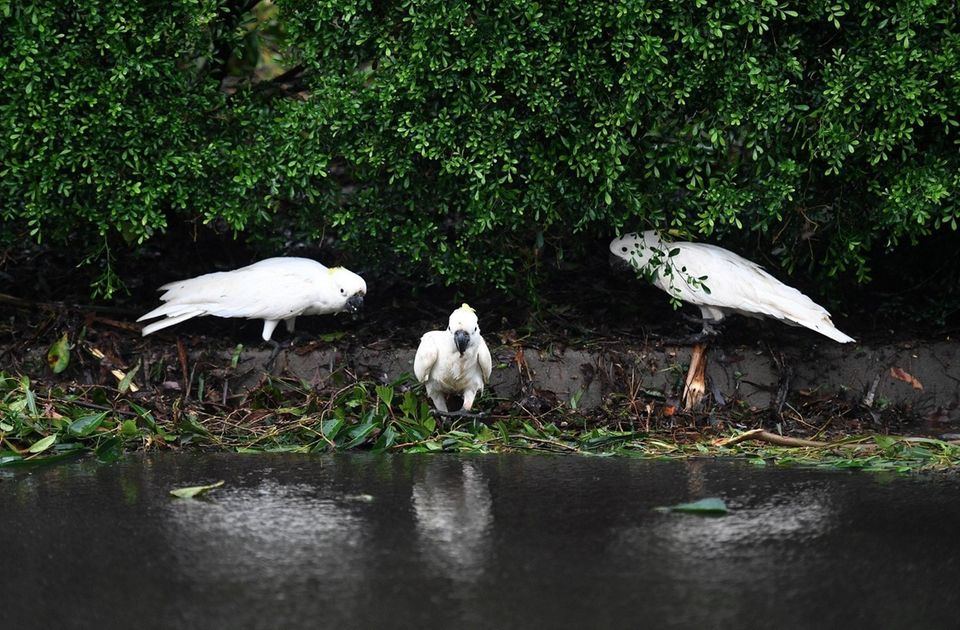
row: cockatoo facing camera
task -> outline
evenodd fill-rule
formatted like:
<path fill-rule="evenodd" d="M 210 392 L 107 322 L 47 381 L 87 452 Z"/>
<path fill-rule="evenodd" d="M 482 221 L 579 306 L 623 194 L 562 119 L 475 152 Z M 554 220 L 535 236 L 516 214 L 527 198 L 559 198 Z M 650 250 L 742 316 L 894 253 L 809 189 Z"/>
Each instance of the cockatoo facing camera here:
<path fill-rule="evenodd" d="M 448 411 L 446 395 L 457 394 L 463 397 L 463 412 L 470 412 L 477 393 L 481 392 L 491 373 L 492 359 L 488 348 L 479 331 L 477 314 L 468 304 L 464 304 L 450 315 L 448 329 L 427 332 L 423 335 L 414 360 L 414 373 L 419 382 L 425 383 L 427 393 L 438 411 L 444 413 Z"/>

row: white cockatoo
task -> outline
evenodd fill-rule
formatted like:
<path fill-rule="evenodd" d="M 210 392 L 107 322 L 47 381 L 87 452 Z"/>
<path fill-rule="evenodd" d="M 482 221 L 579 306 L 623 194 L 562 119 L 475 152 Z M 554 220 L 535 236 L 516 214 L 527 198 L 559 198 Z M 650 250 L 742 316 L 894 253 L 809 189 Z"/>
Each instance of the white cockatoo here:
<path fill-rule="evenodd" d="M 646 231 L 641 235 L 631 233 L 615 239 L 610 244 L 611 253 L 629 263 L 635 270 L 652 274 L 652 283 L 677 299 L 700 307 L 704 323 L 704 334 L 713 333 L 710 322 L 720 322 L 726 315 L 736 313 L 754 317 L 772 317 L 791 325 L 807 327 L 841 343 L 856 341 L 837 329 L 832 323 L 829 312 L 796 289 L 783 284 L 755 263 L 718 246 L 700 243 L 662 241 L 655 231 Z"/>
<path fill-rule="evenodd" d="M 446 395 L 457 394 L 463 397 L 463 412 L 470 412 L 476 395 L 481 392 L 491 373 L 492 361 L 490 352 L 480 333 L 477 316 L 473 308 L 465 304 L 451 313 L 447 329 L 427 332 L 423 335 L 414 360 L 414 373 L 419 382 L 425 383 L 427 394 L 432 399 L 437 410 L 444 413 L 448 411 Z"/>
<path fill-rule="evenodd" d="M 278 257 L 266 259 L 242 268 L 231 271 L 211 273 L 185 280 L 169 283 L 160 287 L 164 304 L 140 317 L 137 321 L 165 317 L 145 326 L 142 331 L 143 336 L 195 317 L 209 315 L 226 318 L 264 319 L 262 339 L 269 343 L 278 323 L 283 320 L 288 331 L 293 332 L 296 318 L 301 315 L 330 314 L 344 311 L 355 312 L 362 306 L 366 288 L 365 281 L 358 275 L 342 267 L 329 268 L 313 260 L 295 257 Z"/>

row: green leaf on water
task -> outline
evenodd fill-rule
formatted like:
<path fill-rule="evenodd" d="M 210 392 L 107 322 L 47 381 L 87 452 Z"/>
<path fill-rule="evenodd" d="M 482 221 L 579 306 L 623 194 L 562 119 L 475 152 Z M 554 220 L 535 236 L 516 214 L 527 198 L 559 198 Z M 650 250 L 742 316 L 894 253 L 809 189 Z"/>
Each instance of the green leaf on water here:
<path fill-rule="evenodd" d="M 728 509 L 723 499 L 716 497 L 709 497 L 693 502 L 679 504 L 672 506 L 656 508 L 659 512 L 674 512 L 691 513 L 707 515 L 720 515 L 728 513 Z"/>
<path fill-rule="evenodd" d="M 72 422 L 67 428 L 67 432 L 74 437 L 84 437 L 90 434 L 98 428 L 106 416 L 108 412 L 102 412 L 98 414 L 83 416 Z"/>
<path fill-rule="evenodd" d="M 42 452 L 46 450 L 55 443 L 56 439 L 56 435 L 50 435 L 41 439 L 33 444 L 29 449 L 29 453 L 38 453 Z"/>
<path fill-rule="evenodd" d="M 190 498 L 195 497 L 210 490 L 223 486 L 225 482 L 223 479 L 219 481 L 209 485 L 186 487 L 174 489 L 170 491 L 170 494 L 179 498 Z"/>
<path fill-rule="evenodd" d="M 66 332 L 60 339 L 52 344 L 48 351 L 47 358 L 47 362 L 54 373 L 58 374 L 64 371 L 68 367 L 70 356 L 70 346 Z"/>

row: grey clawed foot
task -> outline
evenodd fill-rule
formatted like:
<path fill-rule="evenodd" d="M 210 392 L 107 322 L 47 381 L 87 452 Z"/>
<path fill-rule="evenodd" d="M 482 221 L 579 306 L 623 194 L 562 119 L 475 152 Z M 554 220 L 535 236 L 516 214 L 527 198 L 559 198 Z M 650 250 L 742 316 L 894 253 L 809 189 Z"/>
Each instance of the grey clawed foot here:
<path fill-rule="evenodd" d="M 676 345 L 683 346 L 700 344 L 715 340 L 719 334 L 718 330 L 710 333 L 706 333 L 702 332 L 684 337 L 676 338 L 666 338 L 666 337 L 659 339 L 660 343 L 667 345 Z"/>
<path fill-rule="evenodd" d="M 482 418 L 486 415 L 482 412 L 472 412 L 461 409 L 453 412 L 446 411 L 432 410 L 435 415 L 447 418 Z"/>
<path fill-rule="evenodd" d="M 266 341 L 272 348 L 271 353 L 268 358 L 265 362 L 263 366 L 266 371 L 272 371 L 275 361 L 279 354 L 283 346 L 279 342 L 272 340 Z"/>

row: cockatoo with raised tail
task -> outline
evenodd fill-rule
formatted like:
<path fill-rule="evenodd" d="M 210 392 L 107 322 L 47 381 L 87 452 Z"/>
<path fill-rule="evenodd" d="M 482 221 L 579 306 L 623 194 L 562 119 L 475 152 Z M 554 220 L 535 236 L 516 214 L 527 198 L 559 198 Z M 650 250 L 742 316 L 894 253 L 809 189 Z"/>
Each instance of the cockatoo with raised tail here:
<path fill-rule="evenodd" d="M 700 243 L 663 241 L 654 230 L 641 234 L 631 233 L 615 239 L 610 244 L 611 253 L 629 263 L 635 270 L 651 274 L 653 284 L 677 299 L 700 307 L 704 325 L 703 334 L 713 333 L 710 322 L 720 322 L 726 315 L 735 313 L 755 317 L 772 317 L 791 325 L 806 327 L 840 343 L 856 341 L 835 327 L 827 310 L 796 289 L 780 282 L 755 263 L 718 246 Z"/>
<path fill-rule="evenodd" d="M 452 394 L 462 395 L 463 401 L 462 413 L 471 411 L 476 395 L 482 391 L 491 374 L 492 366 L 491 354 L 479 330 L 478 318 L 473 308 L 465 303 L 450 315 L 447 329 L 430 331 L 423 335 L 414 360 L 414 371 L 416 378 L 426 386 L 426 392 L 440 413 L 448 413 L 446 396 Z"/>
<path fill-rule="evenodd" d="M 355 312 L 361 308 L 366 291 L 365 281 L 358 275 L 342 267 L 329 268 L 313 260 L 295 257 L 279 257 L 266 259 L 237 270 L 211 273 L 185 280 L 169 283 L 160 287 L 164 304 L 140 317 L 137 321 L 164 318 L 146 325 L 141 332 L 144 336 L 195 317 L 210 315 L 226 318 L 264 319 L 262 339 L 269 342 L 278 323 L 283 320 L 289 333 L 293 332 L 296 318 L 302 315 L 330 314 L 344 311 Z"/>

